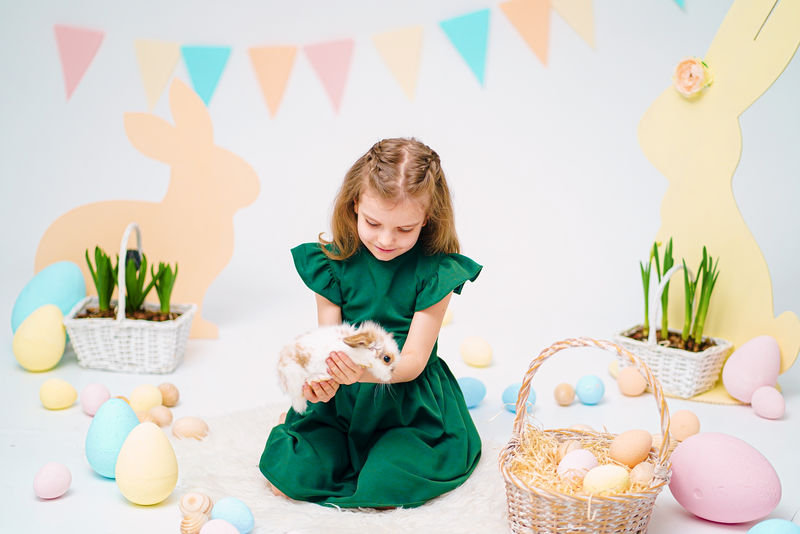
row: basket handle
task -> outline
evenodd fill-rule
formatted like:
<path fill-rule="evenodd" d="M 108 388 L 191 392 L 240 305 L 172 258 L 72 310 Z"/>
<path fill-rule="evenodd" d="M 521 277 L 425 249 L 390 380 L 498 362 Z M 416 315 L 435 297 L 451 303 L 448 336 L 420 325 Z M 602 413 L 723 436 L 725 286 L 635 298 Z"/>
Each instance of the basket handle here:
<path fill-rule="evenodd" d="M 670 441 L 669 428 L 669 411 L 660 384 L 650 371 L 646 364 L 633 354 L 625 349 L 609 341 L 583 337 L 568 339 L 558 342 L 543 350 L 531 363 L 524 377 L 518 396 L 516 404 L 516 415 L 514 421 L 513 431 L 515 436 L 522 436 L 527 416 L 527 401 L 533 377 L 538 369 L 549 357 L 562 350 L 577 347 L 594 347 L 613 352 L 631 361 L 636 368 L 641 372 L 652 389 L 659 412 L 662 433 L 663 437 L 658 456 L 660 464 L 665 464 L 669 455 L 669 445 Z"/>
<path fill-rule="evenodd" d="M 125 291 L 127 246 L 131 232 L 135 230 L 137 243 L 137 249 L 141 258 L 142 253 L 142 245 L 141 232 L 139 226 L 136 222 L 132 222 L 125 228 L 121 242 L 118 263 L 118 307 L 116 320 L 119 322 L 125 321 L 125 314 L 126 296 Z"/>
<path fill-rule="evenodd" d="M 655 345 L 657 342 L 656 333 L 659 316 L 659 311 L 663 312 L 660 305 L 660 300 L 664 290 L 673 275 L 678 271 L 684 268 L 682 264 L 676 264 L 667 271 L 662 277 L 656 291 L 652 291 L 657 279 L 656 274 L 651 271 L 650 279 L 648 283 L 650 290 L 651 299 L 649 305 L 649 309 L 653 311 L 653 318 L 651 322 L 647 342 L 650 345 Z M 691 269 L 686 268 L 689 277 L 694 277 Z"/>

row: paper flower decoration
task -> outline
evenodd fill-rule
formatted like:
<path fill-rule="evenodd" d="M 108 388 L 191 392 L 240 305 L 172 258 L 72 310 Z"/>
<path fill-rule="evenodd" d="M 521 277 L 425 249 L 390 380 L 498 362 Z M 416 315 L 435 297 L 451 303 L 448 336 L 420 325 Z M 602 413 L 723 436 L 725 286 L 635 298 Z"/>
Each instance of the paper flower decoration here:
<path fill-rule="evenodd" d="M 707 64 L 703 61 L 697 58 L 686 58 L 679 63 L 676 67 L 673 76 L 673 84 L 677 91 L 686 97 L 692 97 L 704 89 L 712 84 L 713 80 Z"/>

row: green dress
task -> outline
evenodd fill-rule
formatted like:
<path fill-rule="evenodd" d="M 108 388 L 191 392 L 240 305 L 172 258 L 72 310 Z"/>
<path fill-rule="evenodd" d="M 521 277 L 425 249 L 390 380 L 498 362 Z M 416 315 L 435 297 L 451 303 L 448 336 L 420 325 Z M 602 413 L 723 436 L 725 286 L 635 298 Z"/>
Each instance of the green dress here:
<path fill-rule="evenodd" d="M 436 343 L 425 368 L 414 381 L 389 385 L 362 383 L 342 386 L 328 403 L 313 403 L 302 416 L 290 409 L 285 422 L 272 428 L 259 463 L 260 470 L 275 487 L 293 499 L 343 507 L 416 507 L 463 484 L 477 465 L 481 451 L 480 438 L 466 406 L 460 387 L 445 362 L 438 357 Z M 380 262 L 364 246 L 350 259 L 338 261 L 327 258 L 316 243 L 307 243 L 292 249 L 295 265 L 302 279 L 310 289 L 341 307 L 343 321 L 357 324 L 365 320 L 377 321 L 393 334 L 402 350 L 414 313 L 434 305 L 452 292 L 459 293 L 467 280 L 475 281 L 482 267 L 467 257 L 457 254 L 424 255 L 420 244 L 393 260 Z"/>

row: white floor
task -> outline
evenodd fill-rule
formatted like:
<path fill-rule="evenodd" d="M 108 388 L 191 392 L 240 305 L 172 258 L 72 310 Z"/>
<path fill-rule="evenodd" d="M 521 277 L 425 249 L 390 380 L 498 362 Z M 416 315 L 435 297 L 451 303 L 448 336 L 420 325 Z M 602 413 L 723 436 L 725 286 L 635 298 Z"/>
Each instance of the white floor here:
<path fill-rule="evenodd" d="M 194 415 L 208 418 L 280 400 L 273 369 L 278 347 L 295 334 L 311 326 L 314 317 L 311 297 L 298 288 L 263 304 L 262 309 L 227 307 L 233 314 L 210 316 L 221 325 L 218 340 L 190 340 L 184 363 L 171 375 L 137 375 L 81 369 L 70 351 L 53 371 L 38 374 L 26 372 L 16 364 L 11 349 L 10 328 L 2 333 L 4 351 L 0 371 L 0 438 L 2 474 L 0 481 L 0 532 L 55 532 L 177 532 L 180 519 L 176 493 L 159 506 L 143 507 L 132 505 L 121 496 L 114 482 L 95 475 L 84 458 L 83 443 L 91 419 L 81 411 L 78 403 L 64 411 L 47 411 L 39 402 L 38 389 L 46 379 L 59 376 L 80 390 L 89 383 L 102 382 L 116 395 L 128 395 L 137 384 L 171 381 L 181 390 L 181 402 L 174 410 L 175 417 Z M 483 314 L 493 303 L 467 298 L 468 287 L 464 296 L 453 298 L 454 322 L 441 330 L 440 351 L 457 376 L 474 376 L 486 382 L 488 395 L 472 414 L 485 442 L 504 443 L 510 437 L 513 415 L 503 410 L 500 395 L 507 385 L 521 380 L 531 358 L 556 339 L 526 339 L 526 328 L 496 314 Z M 656 433 L 660 424 L 652 394 L 633 398 L 622 397 L 607 370 L 613 355 L 594 349 L 574 349 L 558 353 L 539 370 L 533 383 L 538 396 L 534 414 L 546 428 L 582 423 L 616 432 L 640 427 Z M 720 406 L 670 399 L 670 410 L 691 409 L 699 416 L 704 431 L 726 432 L 747 441 L 767 457 L 781 477 L 784 498 L 770 516 L 788 519 L 800 515 L 800 460 L 794 440 L 800 439 L 800 372 L 797 365 L 779 379 L 787 402 L 786 416 L 777 422 L 760 419 L 746 406 Z M 677 533 L 746 532 L 753 524 L 723 525 L 702 521 L 684 511 L 666 490 L 659 496 L 649 532 L 657 534 Z M 557 407 L 551 392 L 558 382 L 573 382 L 588 372 L 599 375 L 606 384 L 606 395 L 598 406 Z M 32 482 L 38 468 L 49 461 L 63 462 L 70 468 L 73 479 L 69 493 L 53 501 L 42 501 L 33 494 Z M 465 366 L 458 353 L 459 344 L 467 335 L 484 334 L 494 347 L 494 364 L 482 370 Z M 443 525 L 432 525 L 431 532 L 447 532 Z"/>

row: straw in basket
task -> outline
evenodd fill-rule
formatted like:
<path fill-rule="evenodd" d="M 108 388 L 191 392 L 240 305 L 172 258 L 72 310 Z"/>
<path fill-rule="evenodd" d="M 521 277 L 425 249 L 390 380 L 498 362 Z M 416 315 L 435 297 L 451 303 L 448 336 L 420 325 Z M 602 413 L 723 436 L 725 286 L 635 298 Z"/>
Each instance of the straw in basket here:
<path fill-rule="evenodd" d="M 666 394 L 684 398 L 689 398 L 709 390 L 716 384 L 726 358 L 732 350 L 732 345 L 729 341 L 718 338 L 708 338 L 714 341 L 714 345 L 700 352 L 693 352 L 673 347 L 662 346 L 656 342 L 656 326 L 661 307 L 660 302 L 661 296 L 672 275 L 684 267 L 676 264 L 662 278 L 660 285 L 653 291 L 653 277 L 650 281 L 652 297 L 649 306 L 654 315 L 650 328 L 647 343 L 629 337 L 638 327 L 626 331 L 614 336 L 613 341 L 640 357 L 650 368 L 653 374 L 659 379 Z M 629 365 L 627 359 L 618 357 L 620 368 Z"/>
<path fill-rule="evenodd" d="M 588 338 L 574 338 L 556 343 L 541 352 L 531 363 L 522 383 L 516 405 L 516 415 L 511 439 L 499 455 L 499 466 L 505 481 L 509 523 L 513 533 L 570 533 L 579 532 L 604 534 L 609 533 L 642 533 L 646 531 L 658 495 L 670 479 L 669 447 L 662 444 L 669 444 L 669 413 L 659 382 L 641 360 L 623 348 L 608 341 L 600 341 Z M 610 351 L 625 358 L 638 368 L 652 389 L 659 412 L 663 439 L 661 448 L 650 450 L 649 459 L 655 466 L 654 477 L 649 486 L 641 491 L 607 495 L 571 495 L 520 479 L 512 470 L 515 460 L 523 451 L 522 447 L 526 433 L 541 433 L 560 443 L 571 440 L 579 440 L 583 443 L 608 448 L 615 436 L 610 434 L 569 429 L 541 430 L 527 421 L 527 400 L 533 377 L 542 363 L 557 352 L 574 347 L 595 347 Z"/>
<path fill-rule="evenodd" d="M 63 320 L 81 367 L 140 373 L 168 373 L 174 371 L 184 354 L 193 316 L 197 308 L 195 304 L 184 305 L 173 304 L 170 311 L 181 313 L 176 319 L 162 322 L 128 319 L 125 315 L 125 263 L 127 244 L 132 230 L 136 233 L 138 251 L 141 257 L 142 249 L 141 232 L 137 223 L 130 223 L 124 232 L 120 246 L 118 277 L 118 289 L 119 299 L 116 318 L 74 318 L 85 308 L 98 305 L 98 297 L 88 297 L 79 302 Z M 146 308 L 156 310 L 156 306 L 145 304 Z"/>

